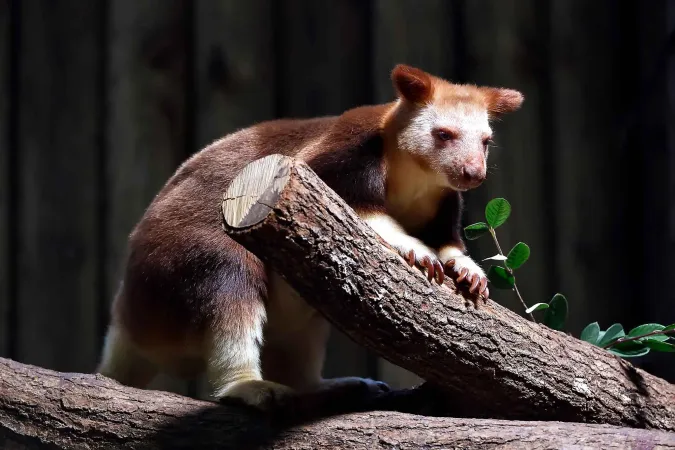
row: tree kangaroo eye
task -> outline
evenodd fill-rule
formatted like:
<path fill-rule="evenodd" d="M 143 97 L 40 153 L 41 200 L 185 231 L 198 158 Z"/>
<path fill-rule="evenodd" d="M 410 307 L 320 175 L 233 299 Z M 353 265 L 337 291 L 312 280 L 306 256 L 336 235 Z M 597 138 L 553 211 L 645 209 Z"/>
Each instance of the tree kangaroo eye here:
<path fill-rule="evenodd" d="M 443 128 L 444 129 L 439 129 L 435 130 L 435 134 L 440 140 L 445 141 L 456 139 L 458 135 L 458 133 L 452 130 Z"/>

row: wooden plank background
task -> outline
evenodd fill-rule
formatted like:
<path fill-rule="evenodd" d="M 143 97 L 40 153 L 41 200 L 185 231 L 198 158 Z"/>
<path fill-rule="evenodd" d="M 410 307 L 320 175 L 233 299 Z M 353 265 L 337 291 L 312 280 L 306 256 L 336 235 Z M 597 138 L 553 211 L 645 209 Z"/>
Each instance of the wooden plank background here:
<path fill-rule="evenodd" d="M 485 202 L 498 195 L 508 198 L 515 212 L 498 235 L 506 248 L 523 240 L 533 249 L 531 259 L 520 272 L 520 287 L 528 303 L 546 301 L 556 292 L 566 293 L 571 305 L 570 331 L 577 335 L 584 325 L 597 319 L 604 328 L 617 321 L 628 327 L 647 321 L 675 321 L 675 296 L 664 282 L 675 267 L 670 256 L 675 246 L 675 3 L 669 0 L 644 2 L 499 0 L 247 0 L 165 0 L 64 2 L 0 0 L 0 355 L 60 370 L 89 371 L 95 368 L 112 298 L 117 288 L 129 231 L 167 178 L 186 157 L 225 134 L 265 119 L 337 114 L 353 106 L 393 99 L 389 73 L 395 63 L 406 62 L 455 81 L 507 86 L 522 90 L 527 98 L 522 110 L 497 124 L 497 148 L 491 152 L 489 182 L 467 196 L 466 223 L 481 219 Z M 418 383 L 420 378 L 370 354 L 336 331 L 330 339 L 325 375 L 355 375 L 379 377 L 399 387 Z M 163 375 L 151 387 L 206 397 L 204 381 L 189 384 Z M 635 362 L 675 382 L 675 361 L 660 353 Z M 494 252 L 487 240 L 468 244 L 479 259 Z M 494 299 L 519 311 L 512 292 L 494 292 Z"/>
<path fill-rule="evenodd" d="M 18 167 L 14 168 L 19 179 L 17 188 L 18 210 L 12 218 L 18 222 L 17 261 L 17 358 L 42 366 L 75 371 L 89 370 L 98 352 L 96 312 L 97 280 L 96 262 L 99 258 L 97 228 L 97 162 L 96 117 L 103 101 L 96 87 L 97 56 L 100 51 L 96 31 L 99 2 L 64 1 L 60 2 L 20 2 L 19 65 L 20 82 L 17 94 L 19 105 L 17 152 Z"/>
<path fill-rule="evenodd" d="M 10 327 L 9 323 L 10 313 L 10 298 L 12 294 L 10 285 L 11 273 L 10 266 L 11 262 L 10 249 L 10 231 L 11 227 L 10 220 L 10 192 L 11 188 L 10 173 L 9 133 L 10 125 L 9 121 L 10 113 L 10 51 L 11 47 L 10 20 L 9 0 L 2 0 L 0 4 L 0 151 L 0 354 L 10 355 Z"/>
<path fill-rule="evenodd" d="M 671 1 L 657 1 L 650 7 L 642 3 L 636 15 L 638 25 L 645 30 L 634 43 L 634 47 L 645 50 L 637 53 L 640 58 L 637 67 L 640 84 L 635 89 L 639 91 L 638 101 L 633 105 L 632 114 L 625 117 L 620 143 L 630 149 L 641 148 L 649 156 L 640 158 L 644 179 L 644 186 L 637 192 L 641 197 L 635 201 L 641 206 L 635 213 L 645 217 L 640 232 L 643 237 L 644 270 L 641 274 L 639 290 L 634 293 L 631 312 L 634 318 L 643 321 L 675 316 L 675 302 L 669 288 L 664 282 L 672 277 L 673 266 L 668 256 L 675 248 L 675 159 L 672 152 L 675 147 L 675 55 L 675 4 Z M 675 364 L 665 365 L 659 355 L 648 354 L 642 362 L 643 368 L 653 371 L 663 371 L 671 380 L 675 379 Z M 664 38 L 667 34 L 668 40 L 664 49 Z"/>
<path fill-rule="evenodd" d="M 107 195 L 104 214 L 106 243 L 107 305 L 118 285 L 120 273 L 126 252 L 126 241 L 129 232 L 157 192 L 180 163 L 188 154 L 191 144 L 188 139 L 188 124 L 190 120 L 186 105 L 189 94 L 188 73 L 193 69 L 188 66 L 191 26 L 186 19 L 190 13 L 189 0 L 143 0 L 137 1 L 110 2 L 106 41 L 107 50 L 106 83 L 109 109 L 106 124 L 105 172 Z M 187 384 L 162 373 L 150 387 L 188 394 Z"/>

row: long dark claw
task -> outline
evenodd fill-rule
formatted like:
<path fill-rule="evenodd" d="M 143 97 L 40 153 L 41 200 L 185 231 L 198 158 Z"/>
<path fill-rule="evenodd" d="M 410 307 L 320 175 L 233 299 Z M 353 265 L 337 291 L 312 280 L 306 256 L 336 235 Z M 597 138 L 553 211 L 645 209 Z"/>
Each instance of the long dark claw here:
<path fill-rule="evenodd" d="M 487 297 L 486 291 L 487 289 L 487 278 L 481 278 L 480 281 L 480 286 L 479 293 Z"/>
<path fill-rule="evenodd" d="M 484 294 L 483 293 L 484 299 L 484 301 L 486 304 L 489 298 L 489 290 L 490 289 L 486 288 Z"/>
<path fill-rule="evenodd" d="M 408 257 L 407 261 L 410 267 L 414 266 L 415 262 L 416 259 L 414 250 L 411 249 L 408 253 Z"/>
<path fill-rule="evenodd" d="M 434 277 L 434 264 L 428 256 L 424 256 L 420 264 L 427 269 L 427 273 L 428 281 L 431 281 Z"/>
<path fill-rule="evenodd" d="M 434 262 L 435 272 L 437 277 L 437 281 L 439 285 L 442 285 L 444 280 L 444 276 L 445 276 L 443 267 L 440 262 L 441 261 L 435 260 Z"/>
<path fill-rule="evenodd" d="M 466 278 L 468 274 L 468 269 L 466 268 L 464 268 L 460 270 L 459 277 L 458 276 L 457 282 L 461 282 Z"/>
<path fill-rule="evenodd" d="M 449 259 L 445 264 L 445 270 L 450 271 L 451 271 L 455 264 L 455 260 L 453 259 Z"/>
<path fill-rule="evenodd" d="M 476 289 L 477 288 L 480 281 L 480 276 L 476 274 L 475 273 L 472 277 L 472 282 L 470 287 L 469 290 L 470 293 L 475 293 Z"/>

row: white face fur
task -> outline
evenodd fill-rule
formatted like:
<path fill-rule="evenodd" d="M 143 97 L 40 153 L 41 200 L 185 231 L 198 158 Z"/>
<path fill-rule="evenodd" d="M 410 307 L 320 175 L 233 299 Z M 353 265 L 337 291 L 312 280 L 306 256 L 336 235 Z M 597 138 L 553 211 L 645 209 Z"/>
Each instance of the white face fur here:
<path fill-rule="evenodd" d="M 437 173 L 439 185 L 461 191 L 475 187 L 464 178 L 463 173 L 464 167 L 471 167 L 475 170 L 485 171 L 488 156 L 486 142 L 492 135 L 487 111 L 470 102 L 454 102 L 445 107 L 433 103 L 418 107 L 399 103 L 398 113 L 401 124 L 405 124 L 397 135 L 397 147 L 402 150 L 425 162 L 432 171 Z M 444 140 L 438 136 L 447 137 L 443 130 L 452 132 L 451 139 Z"/>

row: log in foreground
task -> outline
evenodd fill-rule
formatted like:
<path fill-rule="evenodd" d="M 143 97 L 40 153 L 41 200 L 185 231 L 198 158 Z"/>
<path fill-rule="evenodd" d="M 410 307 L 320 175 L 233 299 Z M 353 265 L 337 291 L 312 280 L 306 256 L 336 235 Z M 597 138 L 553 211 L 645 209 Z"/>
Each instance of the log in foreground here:
<path fill-rule="evenodd" d="M 286 157 L 273 155 L 248 164 L 227 189 L 223 203 L 224 228 L 230 236 L 272 267 L 312 305 L 355 341 L 390 361 L 417 374 L 463 402 L 462 407 L 468 416 L 526 420 L 548 420 L 610 424 L 675 431 L 675 386 L 597 347 L 530 321 L 493 302 L 474 307 L 458 294 L 450 279 L 442 286 L 429 282 L 421 271 L 407 266 L 305 163 Z"/>
<path fill-rule="evenodd" d="M 362 449 L 449 448 L 478 449 L 497 446 L 516 449 L 562 448 L 675 448 L 675 434 L 663 431 L 634 429 L 604 425 L 441 418 L 382 411 L 342 415 L 307 424 L 284 429 L 277 427 L 260 413 L 250 409 L 191 399 L 174 394 L 126 387 L 100 375 L 60 373 L 0 358 L 0 449 L 62 448 L 67 449 L 192 449 L 211 448 L 244 450 L 248 448 L 301 449 Z"/>

